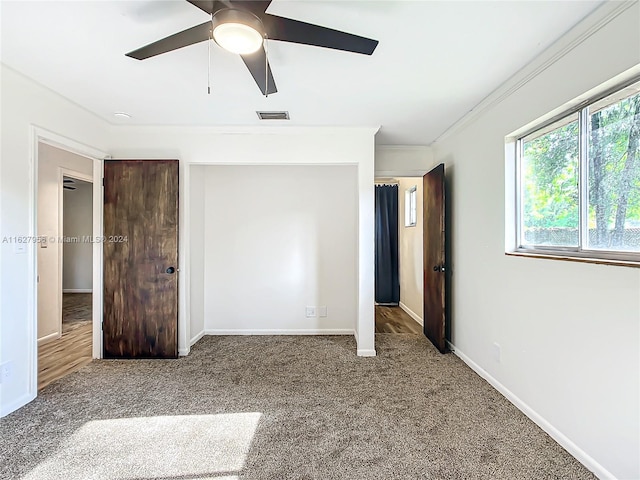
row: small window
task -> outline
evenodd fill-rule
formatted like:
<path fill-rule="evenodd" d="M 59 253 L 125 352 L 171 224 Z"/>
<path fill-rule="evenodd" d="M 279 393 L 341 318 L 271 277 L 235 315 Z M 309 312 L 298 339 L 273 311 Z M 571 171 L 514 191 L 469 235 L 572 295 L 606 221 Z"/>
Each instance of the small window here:
<path fill-rule="evenodd" d="M 417 220 L 417 206 L 416 202 L 417 194 L 417 186 L 413 186 L 405 191 L 405 227 L 416 226 Z"/>
<path fill-rule="evenodd" d="M 618 89 L 602 98 L 596 98 L 572 112 L 519 138 L 516 144 L 517 153 L 516 234 L 518 251 L 524 252 L 640 262 L 640 82 Z"/>

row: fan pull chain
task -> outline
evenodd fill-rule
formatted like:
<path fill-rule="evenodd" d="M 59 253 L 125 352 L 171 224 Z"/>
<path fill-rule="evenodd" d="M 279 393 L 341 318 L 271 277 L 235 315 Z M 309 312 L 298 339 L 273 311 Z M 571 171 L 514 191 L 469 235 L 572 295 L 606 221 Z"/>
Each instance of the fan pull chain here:
<path fill-rule="evenodd" d="M 263 42 L 265 54 L 265 99 L 266 97 L 267 99 L 269 90 L 268 89 L 268 72 L 269 68 L 268 55 L 268 50 L 267 43 L 268 37 L 266 33 L 265 33 Z"/>
<path fill-rule="evenodd" d="M 210 29 L 209 34 L 209 41 L 207 42 L 208 46 L 208 68 L 207 89 L 209 96 L 211 92 L 211 44 L 213 40 L 212 36 L 212 32 Z"/>

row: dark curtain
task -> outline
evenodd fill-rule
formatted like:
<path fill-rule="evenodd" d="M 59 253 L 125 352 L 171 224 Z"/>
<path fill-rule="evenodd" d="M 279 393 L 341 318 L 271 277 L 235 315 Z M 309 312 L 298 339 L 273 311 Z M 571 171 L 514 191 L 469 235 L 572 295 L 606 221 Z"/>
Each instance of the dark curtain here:
<path fill-rule="evenodd" d="M 400 300 L 398 244 L 398 185 L 376 185 L 375 190 L 375 302 L 382 304 L 398 304 Z"/>

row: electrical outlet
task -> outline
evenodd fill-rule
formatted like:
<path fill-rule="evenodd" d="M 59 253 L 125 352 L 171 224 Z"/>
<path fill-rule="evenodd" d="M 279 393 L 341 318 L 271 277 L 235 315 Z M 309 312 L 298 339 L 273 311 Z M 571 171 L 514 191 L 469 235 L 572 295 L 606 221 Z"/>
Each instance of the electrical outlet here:
<path fill-rule="evenodd" d="M 499 344 L 498 343 L 494 343 L 493 346 L 493 356 L 495 361 L 499 363 L 501 363 L 501 348 Z"/>
<path fill-rule="evenodd" d="M 327 306 L 319 306 L 318 309 L 318 313 L 319 317 L 327 317 Z"/>
<path fill-rule="evenodd" d="M 13 366 L 12 362 L 7 362 L 1 365 L 0 366 L 0 382 L 3 383 L 9 383 L 7 382 L 11 379 L 13 372 Z"/>
<path fill-rule="evenodd" d="M 317 315 L 315 306 L 307 306 L 305 310 L 306 313 L 306 317 L 310 318 L 311 317 L 316 317 Z"/>

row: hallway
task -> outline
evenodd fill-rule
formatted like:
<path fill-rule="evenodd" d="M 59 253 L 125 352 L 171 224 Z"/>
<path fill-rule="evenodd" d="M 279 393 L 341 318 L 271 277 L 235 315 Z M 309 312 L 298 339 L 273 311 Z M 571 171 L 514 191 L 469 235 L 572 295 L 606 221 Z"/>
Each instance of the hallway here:
<path fill-rule="evenodd" d="M 61 338 L 38 346 L 38 386 L 39 390 L 54 381 L 86 365 L 92 361 L 92 315 L 91 311 L 92 294 L 63 293 L 63 332 Z"/>

